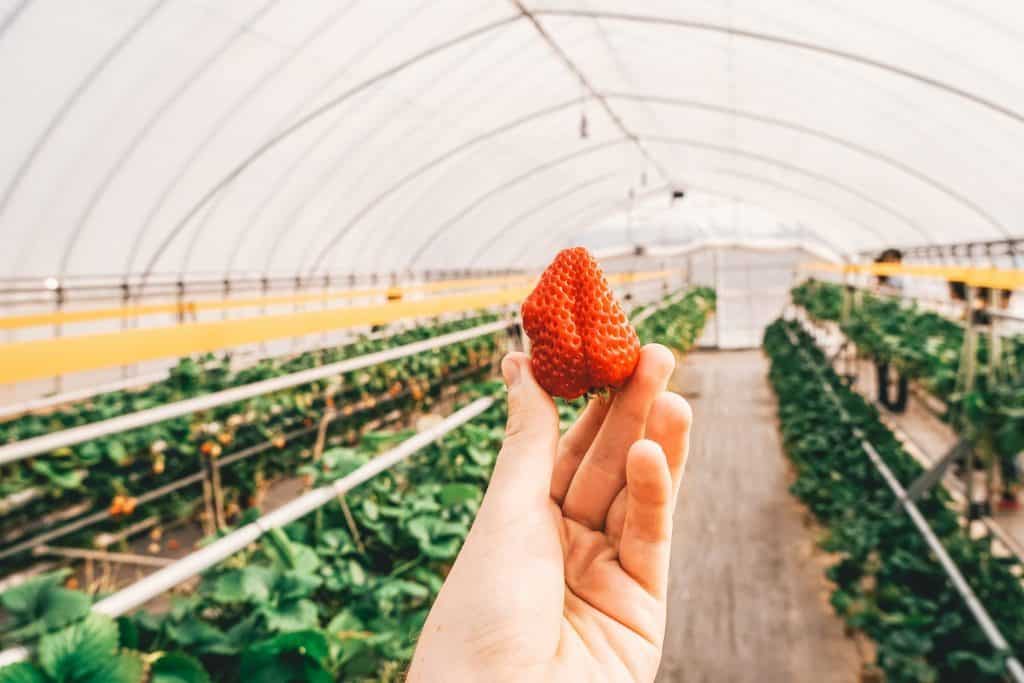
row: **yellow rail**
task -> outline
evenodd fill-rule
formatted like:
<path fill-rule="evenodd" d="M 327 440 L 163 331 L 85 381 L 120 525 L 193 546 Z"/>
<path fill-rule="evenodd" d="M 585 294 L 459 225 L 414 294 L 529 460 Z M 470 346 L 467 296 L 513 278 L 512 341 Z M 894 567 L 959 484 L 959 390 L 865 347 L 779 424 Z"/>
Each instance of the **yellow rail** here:
<path fill-rule="evenodd" d="M 188 317 L 203 311 L 229 310 L 281 305 L 348 300 L 367 297 L 396 296 L 400 298 L 405 294 L 414 292 L 433 293 L 447 290 L 484 287 L 493 288 L 525 285 L 533 280 L 533 276 L 513 276 L 497 278 L 480 278 L 432 282 L 396 287 L 367 288 L 313 293 L 217 300 L 172 302 L 157 304 L 61 311 L 0 317 L 0 330 L 80 323 L 113 319 L 131 319 L 150 315 L 167 314 Z"/>
<path fill-rule="evenodd" d="M 259 316 L 231 320 L 185 323 L 179 325 L 22 342 L 0 345 L 0 384 L 17 382 L 150 360 L 214 351 L 242 345 L 354 327 L 389 323 L 408 318 L 427 317 L 517 303 L 531 291 L 531 286 L 518 286 L 499 290 L 431 297 L 413 301 L 399 300 L 379 304 L 341 307 L 318 311 Z M 669 270 L 643 273 L 609 275 L 610 284 L 628 284 L 667 277 Z"/>
<path fill-rule="evenodd" d="M 899 264 L 887 263 L 855 264 L 812 263 L 800 265 L 802 269 L 823 272 L 868 274 L 873 275 L 894 276 L 898 275 L 942 279 L 955 282 L 963 282 L 970 286 L 1012 290 L 1024 288 L 1024 270 L 933 265 Z"/>

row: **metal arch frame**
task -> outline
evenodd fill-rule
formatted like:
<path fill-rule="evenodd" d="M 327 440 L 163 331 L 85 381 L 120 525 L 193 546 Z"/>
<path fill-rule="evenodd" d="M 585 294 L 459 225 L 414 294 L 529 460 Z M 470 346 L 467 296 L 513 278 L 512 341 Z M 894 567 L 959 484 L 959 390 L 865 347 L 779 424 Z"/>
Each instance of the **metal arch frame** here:
<path fill-rule="evenodd" d="M 315 87 L 311 88 L 296 106 L 292 107 L 269 128 L 270 132 L 278 131 L 297 115 L 320 94 L 349 72 L 353 65 L 358 64 L 374 48 L 365 49 L 333 71 L 324 79 L 319 80 Z M 276 189 L 269 193 L 263 203 L 256 209 L 250 213 L 250 220 L 244 221 L 229 263 L 233 263 L 241 242 L 248 233 L 249 226 L 254 218 L 262 212 L 264 206 L 279 193 L 282 179 L 289 179 L 294 169 L 298 167 L 309 153 L 310 149 L 336 130 L 340 120 L 331 125 L 297 156 L 285 171 L 277 176 L 273 185 Z M 234 178 L 209 204 L 209 208 L 199 220 L 183 256 L 179 271 L 184 274 L 196 245 L 206 231 L 208 224 L 235 186 Z M 398 28 L 417 15 L 425 4 L 421 3 L 414 12 L 406 16 L 398 23 L 390 27 L 390 31 L 383 33 L 381 40 L 385 40 Z"/>
<path fill-rule="evenodd" d="M 126 273 L 130 271 L 145 238 L 148 234 L 153 223 L 185 176 L 223 130 L 239 113 L 243 109 L 303 53 L 310 44 L 336 25 L 356 4 L 359 0 L 350 0 L 347 4 L 316 23 L 312 31 L 303 36 L 299 42 L 254 80 L 220 115 L 202 140 L 194 146 L 188 156 L 164 186 L 148 210 L 135 234 L 132 245 L 127 257 Z"/>
<path fill-rule="evenodd" d="M 79 213 L 58 264 L 58 278 L 64 278 L 70 259 L 85 227 L 91 218 L 96 208 L 141 144 L 147 139 L 152 131 L 193 85 L 226 54 L 234 47 L 237 41 L 248 34 L 249 26 L 267 13 L 282 0 L 266 0 L 257 11 L 247 17 L 226 39 L 177 85 L 133 135 L 127 147 L 120 154 L 91 193 L 83 210 Z"/>
<path fill-rule="evenodd" d="M 603 95 L 610 99 L 619 99 L 687 108 L 719 113 L 778 127 L 826 141 L 856 152 L 899 170 L 930 186 L 966 207 L 992 226 L 1002 235 L 1009 238 L 1009 232 L 1006 227 L 980 206 L 954 189 L 944 184 L 927 174 L 891 156 L 822 130 L 779 118 L 763 115 L 748 111 L 688 99 L 615 92 L 608 92 Z"/>
<path fill-rule="evenodd" d="M 63 123 L 66 117 L 81 98 L 103 74 L 107 67 L 138 34 L 155 14 L 166 4 L 168 0 L 156 0 L 103 55 L 92 67 L 50 118 L 42 132 L 36 139 L 26 155 L 18 165 L 14 175 L 7 184 L 0 199 L 0 217 L 5 213 L 11 200 L 30 171 L 39 155 L 46 146 L 54 133 Z M 15 16 L 0 29 L 0 37 L 21 11 L 29 4 L 30 0 L 26 0 L 14 11 Z"/>
<path fill-rule="evenodd" d="M 875 237 L 883 244 L 887 242 L 887 238 L 883 233 L 848 214 L 830 202 L 828 202 L 785 184 L 756 175 L 729 169 L 715 169 L 711 172 L 721 175 L 730 176 L 774 188 L 801 198 L 805 200 L 822 206 L 836 214 L 844 220 L 856 225 Z"/>
<path fill-rule="evenodd" d="M 372 198 L 357 211 L 330 238 L 308 268 L 307 275 L 311 277 L 319 270 L 328 256 L 361 220 L 389 197 L 409 183 L 452 158 L 473 147 L 524 125 L 578 105 L 581 100 L 578 97 L 530 112 L 473 137 L 451 148 L 422 164 L 404 175 Z M 305 267 L 300 265 L 300 272 Z"/>
<path fill-rule="evenodd" d="M 646 136 L 644 139 L 657 143 L 685 146 L 686 145 L 719 153 L 753 160 L 772 165 L 815 180 L 839 189 L 869 205 L 896 218 L 931 243 L 937 243 L 934 237 L 909 218 L 891 207 L 868 196 L 859 190 L 825 175 L 814 172 L 771 156 L 688 138 L 669 136 Z"/>
<path fill-rule="evenodd" d="M 4 19 L 3 23 L 0 27 L 0 39 L 7 31 L 17 20 L 21 14 L 31 2 L 31 0 L 22 0 L 21 4 L 13 9 Z"/>
<path fill-rule="evenodd" d="M 249 219 L 245 221 L 233 248 L 225 272 L 225 278 L 233 268 L 242 244 L 254 225 L 258 223 L 263 213 L 280 194 L 290 181 L 292 176 L 304 163 L 321 142 L 333 135 L 344 122 L 344 118 L 340 116 L 337 121 L 318 136 L 297 155 L 284 173 L 277 176 L 272 189 L 257 209 L 249 214 Z M 264 264 L 263 271 L 265 275 L 269 273 L 278 245 L 291 230 L 291 225 L 286 225 L 274 238 Z M 334 175 L 334 166 L 314 183 L 313 192 L 306 196 L 315 197 L 326 189 Z M 356 150 L 365 145 L 372 136 L 362 137 L 350 148 Z M 417 130 L 429 119 L 424 119 L 411 128 Z M 449 71 L 444 74 L 445 77 L 455 71 Z M 372 98 L 377 93 L 372 93 L 367 97 Z M 204 220 L 199 229 L 203 230 Z M 301 204 L 295 211 L 301 210 Z M 377 127 L 382 131 L 385 127 Z M 438 85 L 436 80 L 432 85 Z M 456 68 L 462 67 L 460 63 Z"/>
<path fill-rule="evenodd" d="M 520 15 L 512 15 L 471 29 L 427 48 L 369 77 L 306 114 L 282 130 L 270 136 L 247 155 L 219 180 L 211 185 L 174 225 L 150 258 L 140 277 L 140 292 L 160 257 L 177 235 L 206 204 L 222 189 L 228 185 L 252 164 L 292 135 L 343 103 L 378 83 L 412 66 L 425 59 L 470 40 L 521 20 Z"/>
<path fill-rule="evenodd" d="M 428 242 L 420 246 L 424 248 L 456 222 L 491 198 L 512 187 L 522 182 L 570 161 L 599 152 L 630 143 L 629 139 L 625 137 L 618 137 L 595 144 L 585 148 L 573 151 L 535 165 L 510 179 L 502 182 L 479 195 L 472 201 L 446 220 L 428 236 Z M 411 258 L 405 266 L 407 270 L 411 268 Z M 385 237 L 385 242 L 393 237 L 390 234 Z"/>
<path fill-rule="evenodd" d="M 893 209 L 867 196 L 860 191 L 829 177 L 802 168 L 777 159 L 773 157 L 696 140 L 665 136 L 643 136 L 642 139 L 658 143 L 687 145 L 711 150 L 720 153 L 752 159 L 797 173 L 837 188 L 882 211 L 894 216 L 933 243 L 936 241 L 912 221 Z M 405 264 L 405 268 L 412 268 L 418 259 L 445 231 L 487 199 L 520 180 L 521 176 L 511 181 L 507 181 L 478 197 L 432 232 Z M 884 241 L 884 237 L 879 233 L 869 230 L 877 238 Z M 861 225 L 860 221 L 851 221 L 855 224 Z M 533 173 L 534 169 L 527 172 L 527 176 Z M 688 183 L 681 183 L 685 188 Z M 308 275 L 313 276 L 313 270 Z"/>
<path fill-rule="evenodd" d="M 323 141 L 335 133 L 344 120 L 342 113 L 334 122 L 326 126 L 325 130 L 299 152 L 283 172 L 276 177 L 271 190 L 266 196 L 248 215 L 248 219 L 244 220 L 231 250 L 229 260 L 225 267 L 224 279 L 229 278 L 239 252 L 251 228 L 271 203 L 286 187 L 295 171 L 302 166 L 311 153 Z M 279 130 L 326 89 L 332 87 L 340 78 L 349 73 L 353 66 L 360 63 L 381 44 L 420 13 L 428 3 L 422 1 L 414 11 L 406 15 L 386 32 L 369 48 L 364 48 L 309 91 L 299 104 L 292 108 L 271 127 L 271 131 Z M 207 225 L 235 186 L 233 181 L 210 202 L 210 209 L 200 218 L 187 247 L 180 268 L 183 273 L 186 269 L 196 245 L 206 232 Z M 378 95 L 379 91 L 370 93 L 365 101 L 370 101 Z M 359 147 L 363 143 L 356 143 L 355 148 Z M 272 253 L 276 244 L 271 249 Z"/>
<path fill-rule="evenodd" d="M 955 96 L 1011 119 L 1020 124 L 1024 124 L 1024 114 L 999 103 L 931 77 L 918 73 L 906 68 L 856 53 L 829 47 L 815 43 L 757 31 L 742 29 L 714 23 L 675 18 L 618 12 L 566 9 L 539 8 L 531 10 L 534 16 L 578 17 L 667 26 L 721 34 L 815 53 L 869 67 L 908 79 Z"/>
<path fill-rule="evenodd" d="M 453 225 L 495 196 L 504 192 L 510 187 L 528 179 L 561 163 L 547 164 L 533 168 L 522 174 L 502 183 L 479 196 L 475 200 L 437 227 L 427 240 L 411 255 L 404 267 L 407 270 L 413 269 L 420 257 L 432 247 L 438 238 L 448 231 Z M 605 175 L 605 178 L 619 174 L 613 172 Z"/>
<path fill-rule="evenodd" d="M 583 190 L 620 174 L 613 171 L 590 179 L 547 197 L 535 204 L 525 211 L 518 214 L 493 233 L 493 239 L 484 243 L 470 255 L 468 268 L 473 266 L 479 260 L 480 256 L 495 244 L 506 232 L 529 218 L 547 210 Z"/>
<path fill-rule="evenodd" d="M 596 98 L 614 126 L 637 147 L 642 156 L 654 167 L 665 183 L 672 184 L 673 180 L 668 172 L 646 147 L 634 132 L 626 126 L 622 119 L 601 96 L 582 70 L 561 47 L 528 7 L 520 0 L 509 0 L 512 5 L 527 19 L 543 40 L 589 93 L 592 97 Z"/>
<path fill-rule="evenodd" d="M 313 243 L 317 235 L 322 233 L 327 228 L 327 224 L 331 217 L 328 213 L 312 233 L 303 253 L 313 253 L 315 247 Z M 335 168 L 333 167 L 315 183 L 314 191 L 310 196 L 314 197 L 327 188 L 333 179 Z M 264 270 L 269 270 L 276 251 L 276 246 L 290 230 L 292 226 L 288 225 L 274 240 L 274 244 L 268 253 Z M 406 137 L 412 131 L 418 131 L 431 118 L 417 121 L 415 125 L 408 127 L 401 137 Z M 296 275 L 301 275 L 305 258 L 296 270 Z M 306 154 L 313 149 L 312 145 L 307 150 Z M 297 159 L 297 164 L 301 163 L 302 159 Z M 370 139 L 364 136 L 363 141 Z M 299 206 L 297 210 L 303 208 Z"/>
<path fill-rule="evenodd" d="M 755 207 L 773 210 L 770 204 L 766 204 L 759 200 L 753 201 L 746 197 L 733 191 L 724 191 L 707 185 L 687 183 L 686 187 L 712 195 L 726 198 Z M 572 230 L 576 230 L 588 223 L 621 210 L 622 206 L 625 202 L 619 202 L 612 211 L 578 221 L 573 225 Z M 852 253 L 849 249 L 842 248 L 821 236 L 818 232 L 813 231 L 814 237 L 839 255 Z M 820 204 L 836 213 L 845 220 L 849 220 L 854 223 L 859 223 L 842 212 L 819 200 L 805 197 L 813 204 Z M 533 245 L 528 241 L 512 260 L 520 260 Z M 643 194 L 637 199 L 644 199 L 659 191 L 666 190 L 668 185 L 648 193 Z M 576 215 L 586 213 L 595 208 L 596 203 L 575 214 Z M 565 231 L 557 231 L 554 237 L 561 237 Z M 710 233 L 698 226 L 699 229 L 710 237 Z M 554 240 L 550 240 L 545 244 L 549 244 Z M 783 185 L 780 189 L 786 189 Z"/>
<path fill-rule="evenodd" d="M 533 167 L 509 180 L 503 181 L 477 197 L 432 231 L 424 242 L 411 254 L 404 267 L 408 269 L 414 268 L 420 257 L 446 232 L 455 224 L 494 197 L 506 191 L 510 188 L 543 172 L 559 166 L 566 161 L 581 155 L 579 151 Z M 581 153 L 586 153 L 628 142 L 628 138 L 619 138 L 584 149 Z"/>
<path fill-rule="evenodd" d="M 658 193 L 670 190 L 673 186 L 668 184 L 664 184 L 651 189 L 631 199 L 627 198 L 614 200 L 602 199 L 591 204 L 581 210 L 577 209 L 565 216 L 561 216 L 557 221 L 543 224 L 545 228 L 562 223 L 565 220 L 574 216 L 587 215 L 585 219 L 576 222 L 573 226 L 573 230 L 585 224 L 619 212 L 632 201 L 641 201 L 657 195 Z M 530 240 L 526 240 L 523 247 L 513 257 L 511 261 L 519 261 L 531 247 L 535 246 Z M 604 209 L 610 202 L 611 208 Z M 562 232 L 557 235 L 562 237 Z"/>

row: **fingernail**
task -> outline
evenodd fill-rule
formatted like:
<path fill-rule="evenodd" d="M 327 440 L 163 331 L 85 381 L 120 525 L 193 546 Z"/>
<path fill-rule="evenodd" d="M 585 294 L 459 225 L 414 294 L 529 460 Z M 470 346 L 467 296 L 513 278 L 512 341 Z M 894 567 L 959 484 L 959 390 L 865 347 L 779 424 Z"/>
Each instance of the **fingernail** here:
<path fill-rule="evenodd" d="M 519 382 L 521 375 L 521 369 L 517 360 L 509 357 L 505 357 L 502 362 L 501 368 L 505 380 L 506 386 L 510 388 Z"/>

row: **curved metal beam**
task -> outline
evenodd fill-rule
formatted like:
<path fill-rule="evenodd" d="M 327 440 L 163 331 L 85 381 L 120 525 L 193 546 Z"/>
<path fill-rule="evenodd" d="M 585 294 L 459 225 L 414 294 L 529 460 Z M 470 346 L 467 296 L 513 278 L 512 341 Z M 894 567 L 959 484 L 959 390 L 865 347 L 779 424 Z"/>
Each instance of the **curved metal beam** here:
<path fill-rule="evenodd" d="M 703 184 L 696 184 L 688 183 L 686 187 L 712 195 L 726 198 L 741 203 L 767 210 L 779 211 L 771 206 L 760 201 L 753 201 L 744 195 Z M 752 175 L 751 180 L 771 186 L 775 186 L 807 199 L 813 204 L 820 204 L 833 211 L 844 219 L 860 225 L 858 221 L 851 218 L 840 210 L 836 209 L 830 205 L 781 185 L 776 185 L 765 179 Z M 574 231 L 586 224 L 613 214 L 623 209 L 628 200 L 620 201 L 614 210 L 605 212 L 597 217 L 589 217 L 574 224 L 569 231 Z M 816 237 L 838 254 L 850 253 L 848 249 L 841 248 L 837 245 L 821 236 L 818 232 L 814 232 Z M 561 220 L 544 226 L 544 232 L 555 230 L 554 239 L 560 238 L 565 231 L 559 231 L 555 228 L 564 220 L 564 216 Z M 536 246 L 528 239 L 523 247 L 513 258 L 513 262 L 517 261 L 522 258 L 531 247 Z M 642 195 L 637 199 L 641 199 L 668 188 L 660 188 Z M 599 202 L 571 215 L 578 215 L 594 208 Z M 544 246 L 551 244 L 553 240 L 549 240 Z"/>
<path fill-rule="evenodd" d="M 0 39 L 7 31 L 16 21 L 32 0 L 22 0 L 20 4 L 9 12 L 5 17 L 2 24 L 0 24 Z"/>
<path fill-rule="evenodd" d="M 905 223 L 931 243 L 936 243 L 932 237 L 912 220 L 892 208 L 875 200 L 856 189 L 829 177 L 768 156 L 691 139 L 662 136 L 641 136 L 642 139 L 658 143 L 689 145 L 735 156 L 752 159 L 797 173 L 840 189 L 868 204 L 895 217 Z M 425 251 L 446 231 L 466 215 L 493 196 L 520 181 L 523 177 L 517 177 L 511 181 L 507 181 L 479 196 L 429 234 L 427 240 L 415 251 L 406 264 L 406 268 L 412 268 Z M 853 221 L 884 242 L 885 238 L 883 234 L 857 221 Z M 533 174 L 531 170 L 527 175 Z"/>
<path fill-rule="evenodd" d="M 510 188 L 543 172 L 560 165 L 571 159 L 581 155 L 581 153 L 574 153 L 535 167 L 507 181 L 501 183 L 482 194 L 432 231 L 427 238 L 412 254 L 405 265 L 406 269 L 414 268 L 419 259 L 435 242 L 442 235 L 455 224 L 494 197 L 506 191 Z M 588 148 L 583 153 L 589 153 L 605 147 L 628 142 L 627 137 L 619 139 Z"/>
<path fill-rule="evenodd" d="M 883 244 L 888 241 L 888 237 L 876 228 L 870 226 L 851 216 L 841 209 L 833 204 L 785 184 L 761 176 L 728 169 L 716 169 L 712 172 L 721 175 L 730 176 L 770 187 L 798 197 L 814 204 L 818 204 L 835 213 L 845 220 L 859 227 L 866 232 L 872 234 Z"/>
<path fill-rule="evenodd" d="M 540 8 L 531 10 L 534 16 L 579 17 L 668 26 L 715 33 L 769 44 L 778 45 L 852 62 L 908 79 L 947 93 L 1011 119 L 1024 125 L 1024 114 L 992 100 L 912 70 L 863 55 L 806 41 L 714 23 L 674 18 L 618 12 L 566 9 L 546 9 Z"/>
<path fill-rule="evenodd" d="M 469 261 L 469 267 L 476 263 L 482 254 L 492 247 L 508 232 L 529 218 L 552 207 L 579 192 L 620 174 L 615 172 L 610 172 L 585 181 L 548 197 L 533 205 L 525 211 L 518 214 L 504 224 L 491 234 L 490 238 L 471 254 Z"/>
<path fill-rule="evenodd" d="M 250 212 L 242 227 L 230 252 L 230 257 L 225 270 L 225 278 L 233 268 L 241 247 L 253 226 L 258 224 L 263 214 L 291 181 L 292 176 L 308 160 L 309 156 L 345 122 L 345 117 L 341 116 L 305 147 L 293 160 L 283 173 L 278 175 L 271 185 L 271 189 L 254 211 Z M 274 237 L 263 266 L 264 275 L 268 275 L 279 244 L 290 234 L 293 226 L 290 220 L 284 222 Z M 313 183 L 313 191 L 306 196 L 313 199 L 322 192 L 332 180 L 339 161 Z M 386 126 L 378 125 L 367 135 L 358 135 L 355 144 L 349 147 L 349 151 L 357 150 L 369 144 L 376 135 L 386 130 Z M 431 80 L 427 87 L 434 87 L 451 75 L 458 72 L 470 59 L 461 61 L 452 69 L 446 69 L 438 80 Z M 420 129 L 438 116 L 439 112 L 430 117 L 425 117 L 404 131 L 400 139 Z M 366 102 L 370 101 L 380 93 L 379 89 L 367 95 Z M 292 215 L 299 211 L 307 203 L 304 198 L 296 208 Z M 476 55 L 476 50 L 470 52 L 470 58 Z M 488 63 L 484 68 L 489 69 L 494 63 Z M 506 56 L 504 52 L 496 62 Z M 455 92 L 461 94 L 463 89 Z"/>
<path fill-rule="evenodd" d="M 359 222 L 392 195 L 414 180 L 448 160 L 481 143 L 500 136 L 523 125 L 579 105 L 579 98 L 574 98 L 569 100 L 528 113 L 469 139 L 433 158 L 404 175 L 361 207 L 355 214 L 335 232 L 314 260 L 308 270 L 308 275 L 315 274 L 329 254 Z"/>
<path fill-rule="evenodd" d="M 669 183 L 673 182 L 668 172 L 627 126 L 618 114 L 600 94 L 583 71 L 562 48 L 535 16 L 531 10 L 526 7 L 521 0 L 509 0 L 531 24 L 540 36 L 592 97 L 596 99 L 615 127 L 636 146 L 642 156 L 653 166 L 664 182 Z"/>
<path fill-rule="evenodd" d="M 102 74 L 109 65 L 134 38 L 156 13 L 160 9 L 166 4 L 167 0 L 156 0 L 142 15 L 93 66 L 62 103 L 49 120 L 42 132 L 33 143 L 27 154 L 16 167 L 16 172 L 6 186 L 0 199 L 0 217 L 5 213 L 10 201 L 56 130 L 61 126 L 69 113 L 85 93 Z M 0 37 L 28 4 L 29 0 L 25 0 L 12 14 L 0 29 Z"/>
<path fill-rule="evenodd" d="M 79 213 L 66 244 L 58 265 L 58 277 L 63 278 L 66 273 L 70 258 L 86 225 L 90 219 L 98 204 L 137 150 L 163 118 L 178 102 L 191 87 L 226 54 L 231 50 L 235 43 L 250 31 L 250 25 L 266 15 L 281 0 L 268 0 L 232 32 L 228 39 L 224 41 L 178 84 L 171 92 L 157 107 L 141 128 L 134 133 L 127 147 L 122 151 L 92 192 L 83 210 Z"/>
<path fill-rule="evenodd" d="M 728 115 L 786 129 L 828 142 L 858 153 L 894 168 L 928 185 L 966 207 L 1006 237 L 1010 235 L 1009 229 L 990 214 L 985 209 L 954 189 L 929 175 L 897 159 L 877 150 L 853 142 L 845 138 L 795 122 L 742 110 L 695 100 L 615 92 L 603 93 L 609 99 L 617 99 L 701 110 Z"/>
<path fill-rule="evenodd" d="M 292 177 L 313 152 L 345 122 L 345 114 L 340 112 L 338 118 L 330 124 L 297 154 L 290 163 L 270 184 L 270 189 L 241 222 L 241 228 L 237 233 L 234 243 L 228 251 L 229 256 L 223 277 L 229 278 L 236 259 L 253 226 L 258 224 L 263 214 L 288 185 Z M 389 26 L 388 30 L 371 40 L 368 47 L 364 46 L 351 58 L 306 93 L 302 100 L 275 123 L 270 130 L 275 131 L 288 123 L 321 96 L 323 92 L 333 87 L 338 80 L 349 73 L 354 66 L 361 63 L 381 45 L 398 31 L 403 29 L 421 13 L 430 3 L 426 0 L 419 3 L 414 10 L 403 16 L 401 20 Z M 186 250 L 190 254 L 205 232 L 209 223 L 234 186 L 232 182 L 210 203 L 212 208 L 201 217 Z M 280 233 L 276 238 L 263 272 L 265 276 L 277 244 L 284 237 Z M 381 88 L 368 93 L 362 103 L 364 107 L 381 94 Z M 373 135 L 361 138 L 351 149 L 357 149 L 369 142 Z M 190 256 L 182 262 L 181 270 L 185 270 L 191 258 Z"/>
<path fill-rule="evenodd" d="M 471 109 L 480 101 L 487 98 L 488 88 L 484 94 L 465 104 L 459 104 L 450 100 L 446 101 L 446 107 L 435 111 L 433 115 L 419 119 L 412 125 L 407 127 L 391 144 L 401 146 L 403 140 L 424 128 L 440 116 L 443 110 L 453 107 L 467 110 Z M 277 245 L 289 235 L 294 226 L 289 218 L 275 237 L 273 244 L 267 255 L 264 270 L 269 271 L 277 250 Z M 313 183 L 314 188 L 308 197 L 316 197 L 328 187 L 333 180 L 336 168 L 342 165 L 340 161 Z M 322 234 L 329 229 L 337 202 L 334 202 L 312 234 Z M 428 89 L 434 87 L 444 79 L 456 72 L 464 65 L 468 63 L 469 59 L 461 61 L 454 69 L 446 69 L 440 78 L 432 80 L 427 84 Z M 353 149 L 358 149 L 377 134 L 386 130 L 386 126 L 377 125 L 369 135 L 359 136 L 359 142 Z M 482 74 L 490 73 L 494 65 L 504 63 L 510 53 L 505 52 L 484 66 Z M 479 81 L 470 78 L 470 86 L 457 89 L 452 97 L 460 97 L 463 93 L 471 91 L 479 95 L 480 89 L 471 88 Z M 311 239 L 303 253 L 312 253 L 314 246 Z M 520 53 L 524 43 L 516 43 L 516 48 L 511 54 Z M 305 156 L 313 150 L 315 145 L 310 145 L 301 156 Z M 303 259 L 296 271 L 296 275 L 302 275 Z M 304 206 L 296 206 L 293 216 Z M 304 159 L 298 158 L 295 165 L 300 164 Z M 496 85 L 492 78 L 488 85 Z M 500 81 L 496 86 L 501 87 Z"/>
<path fill-rule="evenodd" d="M 141 290 L 160 257 L 181 230 L 218 192 L 246 170 L 253 163 L 295 133 L 358 94 L 421 61 L 472 39 L 489 33 L 520 20 L 521 16 L 516 14 L 469 30 L 425 49 L 377 73 L 340 94 L 303 116 L 283 130 L 271 136 L 247 155 L 226 174 L 216 182 L 189 208 L 168 233 L 149 260 L 141 276 L 140 285 Z"/>
<path fill-rule="evenodd" d="M 347 4 L 336 10 L 327 18 L 317 23 L 313 30 L 301 38 L 294 47 L 260 75 L 217 119 L 202 140 L 193 147 L 189 155 L 165 184 L 147 211 L 135 235 L 126 263 L 125 271 L 129 272 L 154 221 L 183 179 L 209 147 L 220 135 L 224 128 L 269 84 L 300 56 L 306 47 L 325 32 L 334 27 L 341 17 L 348 13 L 358 0 L 350 0 Z"/>
<path fill-rule="evenodd" d="M 753 160 L 787 170 L 839 189 L 857 198 L 864 203 L 892 216 L 908 226 L 930 243 L 936 243 L 935 238 L 915 222 L 892 207 L 885 204 L 846 184 L 827 176 L 778 159 L 772 156 L 755 153 L 749 151 L 682 137 L 652 135 L 642 137 L 651 142 L 693 147 Z"/>
<path fill-rule="evenodd" d="M 625 199 L 611 200 L 605 199 L 597 201 L 581 210 L 575 210 L 553 222 L 544 224 L 545 230 L 542 232 L 548 232 L 552 226 L 558 226 L 569 217 L 587 214 L 587 218 L 580 220 L 573 225 L 571 230 L 575 231 L 581 226 L 614 214 L 626 207 L 632 202 L 640 201 L 670 189 L 671 185 L 661 185 L 645 192 L 631 199 Z M 537 245 L 530 240 L 526 240 L 522 249 L 513 256 L 511 262 L 517 262 L 533 247 Z M 610 201 L 612 205 L 608 210 L 604 208 Z M 549 240 L 546 245 L 551 244 L 553 240 Z M 561 233 L 554 237 L 562 237 Z M 600 213 L 596 210 L 600 208 Z"/>

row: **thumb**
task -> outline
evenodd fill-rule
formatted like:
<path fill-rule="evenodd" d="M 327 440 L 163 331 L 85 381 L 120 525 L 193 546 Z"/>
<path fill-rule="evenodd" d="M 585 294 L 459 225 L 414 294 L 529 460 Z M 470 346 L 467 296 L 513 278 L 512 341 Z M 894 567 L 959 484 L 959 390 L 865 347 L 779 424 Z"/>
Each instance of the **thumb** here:
<path fill-rule="evenodd" d="M 507 396 L 508 415 L 505 439 L 487 492 L 521 505 L 529 501 L 545 503 L 549 496 L 553 465 L 559 437 L 559 423 L 557 410 L 552 399 L 538 384 L 531 371 L 529 357 L 522 352 L 509 353 L 503 360 L 501 367 L 508 391 Z"/>

